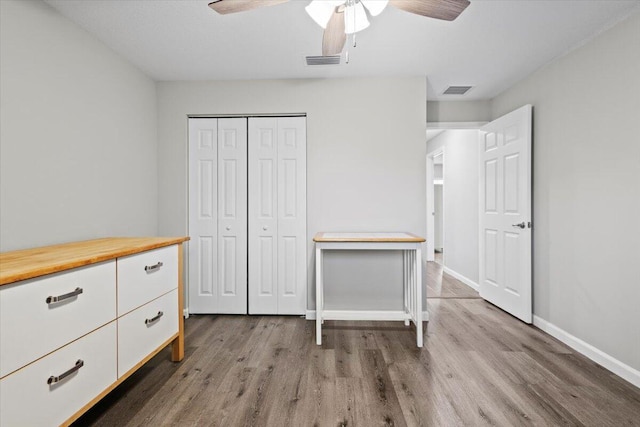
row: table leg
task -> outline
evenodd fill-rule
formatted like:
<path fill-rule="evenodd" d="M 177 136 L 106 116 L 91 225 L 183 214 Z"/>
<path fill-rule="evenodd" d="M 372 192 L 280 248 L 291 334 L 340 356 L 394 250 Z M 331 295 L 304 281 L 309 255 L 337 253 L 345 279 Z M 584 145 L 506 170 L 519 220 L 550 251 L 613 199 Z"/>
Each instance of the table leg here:
<path fill-rule="evenodd" d="M 419 348 L 423 347 L 423 340 L 422 317 L 422 294 L 421 253 L 421 249 L 418 247 L 415 251 L 414 264 L 415 277 L 416 301 L 416 319 L 417 341 L 417 345 Z"/>
<path fill-rule="evenodd" d="M 404 303 L 403 307 L 405 314 L 407 318 L 403 321 L 405 326 L 409 326 L 410 322 L 409 318 L 410 316 L 410 312 L 408 298 L 409 284 L 408 286 L 409 281 L 408 264 L 408 254 L 406 250 L 402 250 L 403 266 L 403 293 Z"/>
<path fill-rule="evenodd" d="M 316 247 L 316 318 L 316 344 L 321 346 L 322 342 L 322 322 L 323 300 L 323 270 L 322 249 Z"/>
<path fill-rule="evenodd" d="M 414 276 L 415 272 L 413 258 L 414 254 L 413 250 L 407 250 L 408 262 L 408 278 L 409 300 L 409 306 L 411 317 L 415 324 L 416 319 L 415 314 L 415 299 L 416 295 L 415 290 L 415 286 L 414 282 L 415 280 Z"/>

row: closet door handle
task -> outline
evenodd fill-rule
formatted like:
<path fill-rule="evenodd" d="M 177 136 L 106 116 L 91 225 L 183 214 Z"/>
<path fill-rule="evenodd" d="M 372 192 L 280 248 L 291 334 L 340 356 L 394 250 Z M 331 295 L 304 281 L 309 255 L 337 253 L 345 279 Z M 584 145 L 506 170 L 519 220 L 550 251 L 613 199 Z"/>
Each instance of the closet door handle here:
<path fill-rule="evenodd" d="M 74 291 L 64 294 L 57 296 L 48 296 L 46 299 L 46 303 L 49 304 L 56 303 L 73 297 L 79 295 L 83 293 L 83 289 L 79 287 L 77 287 Z"/>
<path fill-rule="evenodd" d="M 155 271 L 159 269 L 163 266 L 163 264 L 162 262 L 158 262 L 157 264 L 149 266 L 145 266 L 144 269 L 147 272 L 151 272 Z"/>
<path fill-rule="evenodd" d="M 158 320 L 162 317 L 164 313 L 161 311 L 159 311 L 157 315 L 150 319 L 145 319 L 145 324 L 148 325 Z"/>
<path fill-rule="evenodd" d="M 70 375 L 77 371 L 84 366 L 84 364 L 83 360 L 79 359 L 78 359 L 73 367 L 58 376 L 53 376 L 53 375 L 48 378 L 47 383 L 49 385 L 57 383 L 65 378 Z"/>

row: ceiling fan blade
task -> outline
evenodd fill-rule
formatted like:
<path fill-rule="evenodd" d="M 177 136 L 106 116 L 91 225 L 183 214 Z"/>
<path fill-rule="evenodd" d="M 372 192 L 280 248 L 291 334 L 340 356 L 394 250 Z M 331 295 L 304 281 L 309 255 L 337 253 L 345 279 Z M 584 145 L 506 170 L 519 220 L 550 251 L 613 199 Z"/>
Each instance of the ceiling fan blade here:
<path fill-rule="evenodd" d="M 220 14 L 227 14 L 247 11 L 261 7 L 275 5 L 287 2 L 290 0 L 215 0 L 208 4 L 209 7 Z"/>
<path fill-rule="evenodd" d="M 412 13 L 432 18 L 450 21 L 455 20 L 470 3 L 468 0 L 390 0 L 390 4 L 402 10 Z"/>
<path fill-rule="evenodd" d="M 328 22 L 325 30 L 323 36 L 322 55 L 325 56 L 339 55 L 342 51 L 346 42 L 344 12 L 339 12 L 337 7 Z"/>

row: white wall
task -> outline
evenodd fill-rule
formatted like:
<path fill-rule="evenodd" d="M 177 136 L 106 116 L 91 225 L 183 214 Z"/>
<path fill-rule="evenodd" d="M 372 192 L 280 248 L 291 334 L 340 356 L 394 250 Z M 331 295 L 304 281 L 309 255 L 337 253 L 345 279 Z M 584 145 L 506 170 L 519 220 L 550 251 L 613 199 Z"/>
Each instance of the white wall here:
<path fill-rule="evenodd" d="M 189 82 L 162 82 L 158 84 L 159 132 L 159 229 L 161 234 L 178 235 L 187 233 L 187 114 L 307 113 L 307 190 L 309 277 L 308 307 L 314 310 L 312 236 L 319 231 L 358 231 L 401 230 L 425 235 L 425 180 L 426 80 L 422 78 L 360 78 L 356 79 Z M 341 277 L 358 274 L 358 278 L 384 290 L 397 276 L 391 271 L 381 277 L 367 270 L 347 269 Z M 393 256 L 395 265 L 401 270 L 401 259 Z"/>
<path fill-rule="evenodd" d="M 491 120 L 491 104 L 490 100 L 478 100 L 476 101 L 428 101 L 427 106 L 428 122 L 486 122 Z"/>
<path fill-rule="evenodd" d="M 443 188 L 444 200 L 444 266 L 476 283 L 478 282 L 478 202 L 478 130 L 447 130 L 430 140 L 427 145 L 427 152 L 431 152 L 444 147 L 444 184 Z"/>
<path fill-rule="evenodd" d="M 4 251 L 111 235 L 155 235 L 157 230 L 156 98 L 155 83 L 87 33 L 40 1 L 3 1 L 0 5 L 0 249 Z"/>
<path fill-rule="evenodd" d="M 492 100 L 493 116 L 497 117 L 528 103 L 534 106 L 533 172 L 534 248 L 534 311 L 536 315 L 635 369 L 640 370 L 640 35 L 640 13 L 636 12 L 629 18 L 573 52 L 540 70 Z"/>

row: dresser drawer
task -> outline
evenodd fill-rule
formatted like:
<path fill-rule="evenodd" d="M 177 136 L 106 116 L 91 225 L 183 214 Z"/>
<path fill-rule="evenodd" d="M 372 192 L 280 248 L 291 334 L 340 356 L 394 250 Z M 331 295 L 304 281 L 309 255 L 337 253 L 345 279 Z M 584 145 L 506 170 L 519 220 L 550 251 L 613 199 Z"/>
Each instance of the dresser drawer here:
<path fill-rule="evenodd" d="M 114 260 L 76 269 L 0 287 L 0 378 L 115 319 L 116 315 L 116 265 Z M 52 301 L 56 297 L 62 299 L 58 302 Z"/>
<path fill-rule="evenodd" d="M 118 377 L 122 376 L 139 362 L 178 332 L 178 297 L 176 289 L 154 300 L 118 319 Z"/>
<path fill-rule="evenodd" d="M 114 321 L 26 367 L 0 380 L 0 426 L 47 426 L 60 425 L 100 393 L 116 381 L 116 325 Z M 48 380 L 53 376 L 59 376 L 77 366 L 78 361 L 82 361 L 83 365 L 56 383 L 49 384 Z"/>
<path fill-rule="evenodd" d="M 176 288 L 178 283 L 178 247 L 174 245 L 129 256 L 118 259 L 118 315 L 120 316 Z"/>

